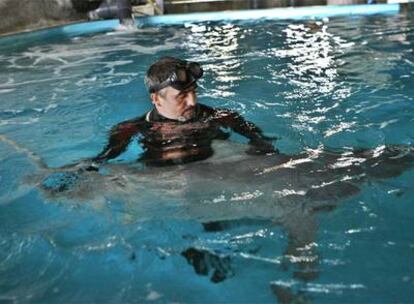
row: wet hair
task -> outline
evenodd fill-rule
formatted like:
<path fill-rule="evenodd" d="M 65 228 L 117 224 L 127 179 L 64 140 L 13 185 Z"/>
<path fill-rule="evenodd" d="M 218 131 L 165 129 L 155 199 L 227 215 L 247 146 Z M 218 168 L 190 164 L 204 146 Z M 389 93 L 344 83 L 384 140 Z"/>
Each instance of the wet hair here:
<path fill-rule="evenodd" d="M 172 57 L 166 56 L 168 57 L 163 57 L 150 66 L 146 74 L 144 81 L 146 88 L 148 89 L 153 86 L 161 83 L 167 80 L 171 74 L 175 72 L 178 66 L 185 64 L 185 61 Z"/>

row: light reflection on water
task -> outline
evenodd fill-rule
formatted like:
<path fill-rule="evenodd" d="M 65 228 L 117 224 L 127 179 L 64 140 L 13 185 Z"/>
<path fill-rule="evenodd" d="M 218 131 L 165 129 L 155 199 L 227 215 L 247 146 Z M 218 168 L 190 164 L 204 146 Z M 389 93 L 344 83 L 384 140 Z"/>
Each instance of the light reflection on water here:
<path fill-rule="evenodd" d="M 191 176 L 179 175 L 166 182 L 164 191 L 175 197 L 172 201 L 145 191 L 136 194 L 136 199 L 125 205 L 116 197 L 80 202 L 48 201 L 34 188 L 22 183 L 23 176 L 35 169 L 6 142 L 0 142 L 1 159 L 0 184 L 1 260 L 0 299 L 26 301 L 87 301 L 96 300 L 131 301 L 244 301 L 269 302 L 289 296 L 306 301 L 342 302 L 345 296 L 350 302 L 381 301 L 404 301 L 412 298 L 412 251 L 414 243 L 408 231 L 412 231 L 412 169 L 404 176 L 367 185 L 355 196 L 339 207 L 321 204 L 317 213 L 299 212 L 293 208 L 290 216 L 275 214 L 252 220 L 236 213 L 251 209 L 258 214 L 267 206 L 269 194 L 259 184 L 256 189 L 248 184 L 220 185 L 220 180 L 212 180 L 207 192 L 198 196 L 202 202 L 200 210 L 183 208 L 186 197 L 185 185 L 192 183 Z M 173 55 L 201 62 L 206 74 L 200 82 L 200 101 L 211 105 L 235 109 L 264 129 L 266 134 L 280 137 L 276 144 L 283 152 L 294 153 L 309 147 L 318 152 L 323 147 L 377 147 L 386 144 L 413 144 L 413 88 L 410 82 L 414 74 L 413 43 L 413 20 L 401 16 L 367 18 L 340 18 L 327 21 L 187 24 L 182 27 L 145 28 L 135 33 L 84 37 L 11 51 L 0 55 L 0 133 L 40 155 L 52 166 L 62 165 L 97 153 L 105 142 L 106 132 L 115 123 L 136 116 L 150 107 L 142 82 L 145 70 L 157 57 Z M 287 187 L 269 195 L 284 202 L 281 211 L 289 210 L 298 201 L 285 199 L 290 196 L 303 197 L 304 191 Z M 232 211 L 235 220 L 213 221 Z M 152 181 L 137 180 L 137 184 L 151 190 Z M 344 157 L 341 164 L 358 161 Z M 378 282 L 378 277 L 388 277 L 384 282 Z"/>

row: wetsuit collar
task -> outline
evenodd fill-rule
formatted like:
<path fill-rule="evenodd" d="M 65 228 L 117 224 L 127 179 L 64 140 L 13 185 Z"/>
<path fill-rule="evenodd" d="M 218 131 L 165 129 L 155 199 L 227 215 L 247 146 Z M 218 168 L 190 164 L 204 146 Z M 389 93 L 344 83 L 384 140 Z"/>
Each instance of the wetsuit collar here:
<path fill-rule="evenodd" d="M 145 115 L 145 120 L 148 122 L 169 122 L 182 123 L 193 122 L 197 120 L 200 112 L 200 109 L 199 104 L 197 104 L 195 110 L 195 117 L 187 121 L 183 122 L 180 121 L 175 119 L 170 119 L 162 115 L 158 112 L 156 108 L 154 108 L 149 112 Z"/>

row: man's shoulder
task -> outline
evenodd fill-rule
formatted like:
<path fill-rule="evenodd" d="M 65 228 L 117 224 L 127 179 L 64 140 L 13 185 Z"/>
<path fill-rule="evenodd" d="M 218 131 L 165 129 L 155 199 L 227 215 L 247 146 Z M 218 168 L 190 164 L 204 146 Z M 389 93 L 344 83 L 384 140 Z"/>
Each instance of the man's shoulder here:
<path fill-rule="evenodd" d="M 211 114 L 218 114 L 227 115 L 232 114 L 237 112 L 224 108 L 220 108 L 208 106 L 204 104 L 198 104 L 201 112 Z"/>
<path fill-rule="evenodd" d="M 199 110 L 207 112 L 213 112 L 215 109 L 214 108 L 201 103 L 198 103 L 197 105 L 199 108 Z"/>
<path fill-rule="evenodd" d="M 142 115 L 142 116 L 137 117 L 127 120 L 121 122 L 115 125 L 112 129 L 112 131 L 124 132 L 127 131 L 139 131 L 140 128 L 146 123 L 145 116 L 146 115 Z"/>

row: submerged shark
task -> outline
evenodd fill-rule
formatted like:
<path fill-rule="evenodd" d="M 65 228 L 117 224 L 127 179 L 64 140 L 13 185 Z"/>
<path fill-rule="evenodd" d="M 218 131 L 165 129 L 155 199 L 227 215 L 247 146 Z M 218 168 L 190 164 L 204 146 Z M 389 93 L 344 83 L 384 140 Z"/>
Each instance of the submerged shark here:
<path fill-rule="evenodd" d="M 55 199 L 62 197 L 80 200 L 92 200 L 102 209 L 108 199 L 122 201 L 128 215 L 144 220 L 156 217 L 163 218 L 194 219 L 202 223 L 206 231 L 210 228 L 222 230 L 230 223 L 240 221 L 245 223 L 246 219 L 261 219 L 268 220 L 274 225 L 280 225 L 287 234 L 288 243 L 284 254 L 286 258 L 285 265 L 294 264 L 293 277 L 301 282 L 310 282 L 319 276 L 319 255 L 311 245 L 317 242 L 318 229 L 317 212 L 334 210 L 344 199 L 357 194 L 365 182 L 398 176 L 414 165 L 414 148 L 407 146 L 380 146 L 374 149 L 345 149 L 341 151 L 332 151 L 322 148 L 308 149 L 301 153 L 293 155 L 284 154 L 253 156 L 245 154 L 246 146 L 226 141 L 217 141 L 214 145 L 215 155 L 206 160 L 183 165 L 155 168 L 146 168 L 139 164 L 105 164 L 97 171 L 83 171 L 73 166 L 56 169 L 53 173 L 47 170 L 40 177 L 38 185 L 47 197 Z M 211 281 L 218 282 L 234 275 L 229 257 L 220 257 L 211 252 L 198 248 L 188 248 L 181 253 L 194 268 L 196 273 L 200 274 L 199 265 L 208 265 L 208 261 L 216 261 L 209 266 L 214 269 Z M 295 294 L 288 288 L 272 283 L 271 288 L 280 302 L 296 301 L 299 294 Z"/>
<path fill-rule="evenodd" d="M 145 167 L 140 163 L 127 164 L 105 163 L 96 170 L 88 171 L 77 165 L 70 165 L 58 168 L 41 168 L 39 173 L 30 178 L 41 189 L 46 198 L 101 202 L 110 199 L 121 201 L 134 209 L 139 210 L 142 217 L 153 217 L 151 213 L 142 212 L 147 208 L 154 211 L 154 204 L 168 209 L 168 216 L 183 218 L 193 218 L 203 221 L 230 220 L 244 218 L 269 218 L 276 221 L 297 210 L 301 213 L 334 208 L 343 199 L 359 192 L 363 183 L 370 180 L 383 179 L 399 175 L 414 165 L 414 148 L 407 146 L 381 146 L 374 149 L 346 149 L 342 151 L 332 151 L 322 148 L 306 150 L 300 154 L 290 155 L 284 154 L 252 156 L 244 153 L 246 146 L 228 141 L 217 141 L 214 145 L 215 155 L 207 160 L 181 165 L 162 167 Z"/>
<path fill-rule="evenodd" d="M 317 241 L 318 222 L 315 213 L 333 210 L 345 199 L 357 194 L 365 182 L 398 176 L 414 166 L 414 147 L 399 145 L 385 145 L 372 149 L 354 149 L 330 150 L 323 147 L 305 150 L 301 153 L 292 155 L 284 154 L 253 156 L 245 154 L 246 145 L 225 141 L 215 141 L 213 147 L 216 153 L 209 159 L 182 165 L 162 167 L 146 167 L 139 163 L 122 164 L 118 163 L 105 163 L 95 170 L 87 170 L 81 163 L 50 169 L 39 157 L 9 141 L 18 150 L 26 154 L 38 167 L 38 171 L 27 177 L 28 182 L 37 186 L 47 201 L 87 202 L 103 211 L 108 202 L 115 201 L 123 203 L 126 216 L 125 220 L 144 221 L 155 218 L 193 219 L 202 223 L 206 231 L 224 230 L 230 223 L 249 219 L 270 221 L 272 225 L 280 225 L 287 234 L 288 244 L 284 253 L 286 269 L 290 263 L 295 265 L 294 278 L 306 284 L 319 276 L 318 266 L 319 256 L 312 245 Z M 207 275 L 209 267 L 214 269 L 211 281 L 217 283 L 234 275 L 230 257 L 219 256 L 205 249 L 189 247 L 181 253 L 193 267 L 197 274 Z M 290 288 L 273 282 L 270 287 L 281 303 L 296 302 L 302 293 L 295 294 Z"/>
<path fill-rule="evenodd" d="M 146 167 L 140 163 L 105 163 L 95 170 L 87 170 L 82 162 L 52 169 L 37 155 L 4 136 L 0 136 L 0 140 L 12 146 L 19 152 L 24 154 L 37 166 L 38 170 L 26 178 L 26 182 L 39 188 L 46 200 L 64 200 L 77 203 L 88 202 L 101 207 L 108 201 L 113 200 L 123 203 L 128 210 L 139 215 L 139 219 L 144 220 L 158 216 L 165 210 L 163 216 L 174 217 L 182 219 L 196 219 L 202 222 L 234 220 L 246 218 L 263 218 L 278 222 L 292 222 L 293 217 L 303 217 L 315 211 L 330 210 L 336 207 L 343 199 L 358 193 L 365 182 L 397 176 L 414 166 L 414 147 L 399 145 L 385 145 L 372 149 L 356 149 L 330 150 L 323 147 L 305 150 L 301 153 L 292 155 L 285 154 L 259 155 L 253 156 L 245 153 L 246 145 L 227 141 L 217 140 L 213 142 L 214 155 L 208 159 L 182 165 L 159 167 Z"/>

